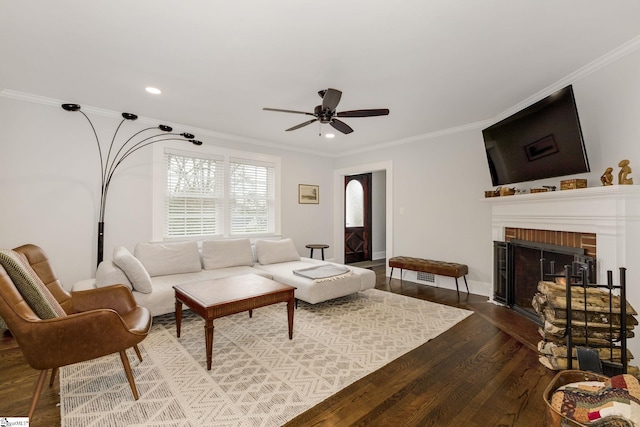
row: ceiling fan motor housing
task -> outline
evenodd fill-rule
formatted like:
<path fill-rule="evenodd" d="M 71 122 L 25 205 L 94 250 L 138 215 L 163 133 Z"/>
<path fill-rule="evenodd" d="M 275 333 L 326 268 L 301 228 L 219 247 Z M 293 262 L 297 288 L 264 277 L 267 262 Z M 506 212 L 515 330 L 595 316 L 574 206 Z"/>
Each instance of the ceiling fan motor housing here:
<path fill-rule="evenodd" d="M 323 110 L 321 105 L 317 105 L 314 110 L 314 114 L 322 124 L 326 124 L 330 122 L 334 112 L 332 112 L 328 109 Z"/>

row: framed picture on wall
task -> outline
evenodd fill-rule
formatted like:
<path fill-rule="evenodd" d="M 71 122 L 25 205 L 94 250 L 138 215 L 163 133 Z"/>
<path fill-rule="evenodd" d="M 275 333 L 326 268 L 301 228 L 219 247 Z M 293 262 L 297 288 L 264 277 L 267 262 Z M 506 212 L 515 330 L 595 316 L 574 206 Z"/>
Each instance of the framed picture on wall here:
<path fill-rule="evenodd" d="M 319 204 L 319 186 L 315 185 L 299 184 L 298 194 L 299 196 L 299 204 Z"/>

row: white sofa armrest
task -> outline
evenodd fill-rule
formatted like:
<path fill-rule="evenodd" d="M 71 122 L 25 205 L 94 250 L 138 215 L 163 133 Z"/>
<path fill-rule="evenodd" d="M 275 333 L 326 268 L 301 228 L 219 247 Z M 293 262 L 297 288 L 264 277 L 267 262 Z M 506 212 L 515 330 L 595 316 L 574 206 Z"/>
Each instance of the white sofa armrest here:
<path fill-rule="evenodd" d="M 95 288 L 95 279 L 85 279 L 75 283 L 72 287 L 71 291 L 81 291 L 93 289 Z"/>
<path fill-rule="evenodd" d="M 117 266 L 110 260 L 106 260 L 100 263 L 96 272 L 95 285 L 96 288 L 117 284 L 122 284 L 126 286 L 131 290 L 133 290 L 133 286 L 122 269 Z"/>

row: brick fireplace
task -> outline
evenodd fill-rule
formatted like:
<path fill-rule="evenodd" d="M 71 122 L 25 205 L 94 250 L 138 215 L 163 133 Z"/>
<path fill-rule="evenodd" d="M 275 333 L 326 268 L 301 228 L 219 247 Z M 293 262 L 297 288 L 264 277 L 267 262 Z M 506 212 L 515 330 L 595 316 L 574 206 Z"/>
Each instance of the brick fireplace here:
<path fill-rule="evenodd" d="M 627 267 L 628 302 L 636 309 L 640 309 L 640 186 L 628 185 L 615 185 L 606 187 L 598 187 L 542 193 L 522 194 L 484 199 L 491 207 L 492 229 L 492 241 L 497 242 L 505 242 L 509 240 L 521 240 L 545 244 L 582 248 L 587 255 L 595 258 L 595 283 L 606 283 L 607 269 L 617 272 L 619 267 Z M 640 354 L 640 338 L 631 338 L 628 346 L 634 354 Z M 496 283 L 495 270 L 493 280 Z"/>
<path fill-rule="evenodd" d="M 533 242 L 584 249 L 585 254 L 594 258 L 596 257 L 596 246 L 597 238 L 595 233 L 589 233 L 549 230 L 542 230 L 519 228 L 509 227 L 505 227 L 505 234 L 504 241 L 508 242 L 514 239 Z"/>

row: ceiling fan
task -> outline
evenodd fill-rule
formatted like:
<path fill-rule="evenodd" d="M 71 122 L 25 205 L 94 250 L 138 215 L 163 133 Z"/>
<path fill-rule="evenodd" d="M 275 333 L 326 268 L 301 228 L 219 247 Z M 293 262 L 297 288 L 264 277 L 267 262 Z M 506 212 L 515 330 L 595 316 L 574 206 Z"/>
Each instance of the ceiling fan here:
<path fill-rule="evenodd" d="M 381 116 L 389 114 L 389 109 L 365 109 L 336 112 L 337 106 L 341 98 L 342 92 L 339 90 L 331 88 L 317 92 L 322 99 L 322 104 L 315 107 L 313 113 L 291 110 L 271 108 L 263 108 L 263 110 L 307 115 L 314 116 L 314 118 L 285 130 L 292 131 L 301 128 L 317 121 L 322 124 L 329 124 L 334 128 L 344 134 L 348 134 L 354 131 L 352 128 L 342 121 L 337 119 L 337 117 L 343 118 Z"/>

